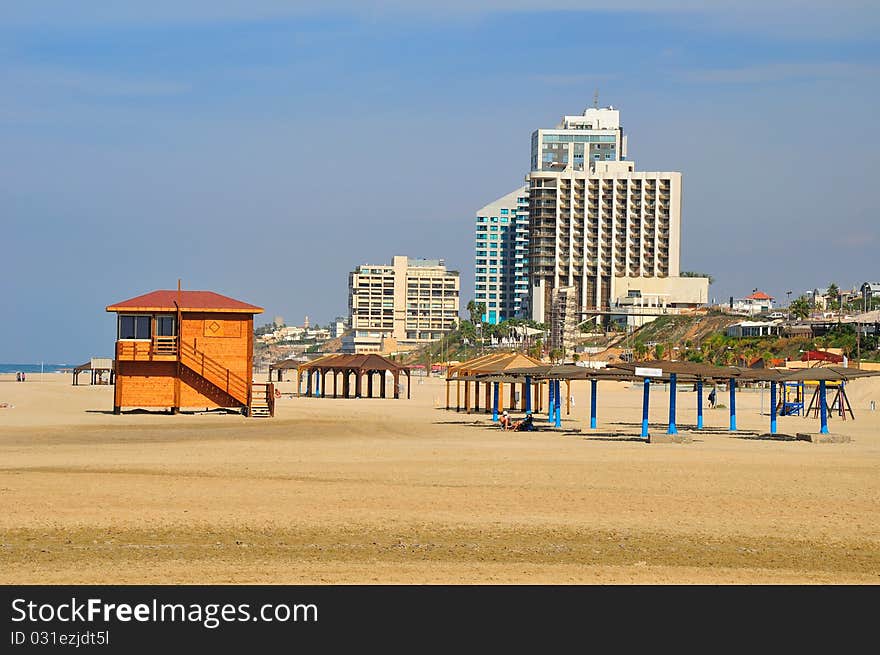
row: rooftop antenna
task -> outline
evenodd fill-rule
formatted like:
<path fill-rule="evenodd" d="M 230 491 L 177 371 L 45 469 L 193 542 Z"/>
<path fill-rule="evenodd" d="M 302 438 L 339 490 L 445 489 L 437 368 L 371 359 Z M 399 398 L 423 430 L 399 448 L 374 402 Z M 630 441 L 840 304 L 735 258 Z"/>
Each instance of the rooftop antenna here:
<path fill-rule="evenodd" d="M 599 108 L 599 92 L 598 88 L 595 88 L 593 96 L 593 107 L 597 109 Z"/>

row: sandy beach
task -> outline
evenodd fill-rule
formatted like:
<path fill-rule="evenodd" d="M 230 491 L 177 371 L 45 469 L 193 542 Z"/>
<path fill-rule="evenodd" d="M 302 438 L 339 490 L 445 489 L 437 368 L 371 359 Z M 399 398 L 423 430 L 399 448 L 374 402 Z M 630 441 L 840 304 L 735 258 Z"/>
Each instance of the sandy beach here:
<path fill-rule="evenodd" d="M 707 431 L 694 434 L 694 393 L 684 384 L 679 393 L 679 429 L 691 435 L 691 443 L 647 444 L 636 441 L 642 390 L 619 382 L 599 384 L 599 430 L 588 430 L 588 384 L 573 384 L 574 407 L 559 430 L 507 434 L 492 426 L 489 416 L 444 411 L 445 385 L 439 380 L 414 381 L 412 400 L 339 400 L 289 397 L 293 383 L 283 382 L 274 420 L 215 414 L 111 414 L 112 386 L 71 386 L 69 375 L 49 374 L 16 384 L 13 374 L 0 377 L 0 430 L 0 583 L 880 583 L 880 412 L 867 409 L 872 398 L 880 408 L 880 379 L 855 380 L 848 389 L 857 420 L 831 419 L 831 431 L 851 436 L 851 443 L 827 444 L 755 439 L 768 428 L 760 391 L 743 390 L 737 397 L 739 434 L 726 433 L 727 409 L 705 410 Z M 658 387 L 652 395 L 652 432 L 664 433 L 668 396 Z M 780 417 L 779 432 L 819 431 L 815 418 Z"/>

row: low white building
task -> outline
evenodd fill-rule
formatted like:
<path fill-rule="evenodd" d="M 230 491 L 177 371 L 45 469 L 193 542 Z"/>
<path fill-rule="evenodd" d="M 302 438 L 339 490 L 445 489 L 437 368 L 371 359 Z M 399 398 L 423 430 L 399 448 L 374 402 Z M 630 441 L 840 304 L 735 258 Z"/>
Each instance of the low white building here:
<path fill-rule="evenodd" d="M 744 321 L 728 326 L 726 333 L 728 337 L 737 338 L 762 337 L 775 337 L 780 335 L 782 330 L 782 321 L 778 320 L 768 322 L 758 321 Z"/>
<path fill-rule="evenodd" d="M 740 313 L 752 316 L 755 315 L 772 311 L 774 298 L 767 294 L 757 290 L 750 295 L 743 298 L 733 300 L 731 304 L 731 310 L 736 313 Z"/>

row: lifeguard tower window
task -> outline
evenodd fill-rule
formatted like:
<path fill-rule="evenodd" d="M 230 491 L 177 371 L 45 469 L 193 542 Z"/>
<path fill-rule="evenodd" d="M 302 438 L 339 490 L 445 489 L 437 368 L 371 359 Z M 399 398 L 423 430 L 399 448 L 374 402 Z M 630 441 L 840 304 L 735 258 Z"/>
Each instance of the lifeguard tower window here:
<path fill-rule="evenodd" d="M 156 317 L 156 335 L 167 337 L 176 336 L 176 317 L 169 315 L 161 315 Z"/>
<path fill-rule="evenodd" d="M 151 340 L 151 317 L 148 315 L 120 315 L 118 327 L 118 340 Z"/>

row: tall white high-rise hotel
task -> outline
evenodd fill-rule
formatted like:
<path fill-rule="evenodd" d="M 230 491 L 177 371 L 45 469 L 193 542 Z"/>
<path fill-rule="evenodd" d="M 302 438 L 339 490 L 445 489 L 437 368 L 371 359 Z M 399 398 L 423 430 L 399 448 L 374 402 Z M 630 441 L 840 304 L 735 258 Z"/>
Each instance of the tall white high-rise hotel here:
<path fill-rule="evenodd" d="M 564 116 L 557 128 L 536 130 L 531 136 L 531 164 L 525 189 L 514 193 L 518 199 L 528 197 L 528 248 L 503 261 L 507 269 L 528 271 L 528 293 L 518 297 L 520 315 L 551 324 L 561 316 L 566 323 L 578 324 L 586 312 L 624 306 L 672 308 L 702 304 L 707 301 L 708 283 L 705 278 L 679 278 L 681 199 L 681 174 L 677 172 L 640 172 L 626 159 L 627 139 L 620 124 L 618 109 L 593 107 L 576 116 Z M 477 284 L 477 299 L 491 311 L 491 300 Z M 477 216 L 478 236 L 481 217 L 510 194 L 483 209 Z M 553 333 L 564 334 L 563 326 L 554 326 Z"/>

